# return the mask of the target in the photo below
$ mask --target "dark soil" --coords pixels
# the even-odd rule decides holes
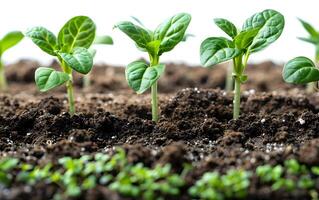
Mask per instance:
[[[262,164],[282,164],[286,159],[293,158],[308,166],[319,165],[319,118],[316,94],[306,96],[294,86],[283,83],[281,76],[281,67],[270,62],[248,67],[249,82],[243,86],[241,110],[242,114],[239,120],[232,120],[232,94],[228,94],[220,89],[204,89],[208,88],[223,88],[225,71],[224,67],[217,67],[213,69],[191,68],[181,65],[168,64],[166,73],[160,81],[159,87],[160,91],[161,119],[157,124],[151,121],[150,98],[149,94],[137,95],[128,89],[124,77],[124,69],[119,67],[103,66],[96,67],[92,74],[93,86],[86,91],[81,90],[81,78],[77,77],[75,82],[77,86],[76,101],[77,114],[72,117],[67,113],[67,100],[62,86],[52,93],[40,94],[33,85],[33,74],[37,63],[29,61],[22,61],[9,67],[7,71],[10,87],[9,91],[0,95],[0,156],[11,155],[31,163],[45,163],[66,156],[76,157],[89,153],[109,151],[115,146],[121,146],[126,150],[129,161],[133,163],[142,162],[149,167],[158,164],[171,163],[174,171],[181,172],[183,162],[190,162],[196,168],[187,177],[188,184],[194,183],[204,172],[216,170],[222,172],[235,167],[251,170]],[[310,199],[302,190],[294,193],[272,192],[269,187],[261,187],[256,183],[249,188],[249,199]],[[7,191],[11,199],[45,199],[55,190],[50,186],[41,185],[30,189],[18,185]],[[117,199],[121,197],[101,188],[85,193],[81,199]]]

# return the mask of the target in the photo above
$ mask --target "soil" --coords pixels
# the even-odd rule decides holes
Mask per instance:
[[[151,121],[150,94],[136,95],[125,85],[124,68],[105,65],[95,66],[92,75],[92,87],[83,90],[81,77],[75,76],[77,114],[72,117],[67,113],[67,102],[65,88],[61,87],[49,93],[40,94],[35,87],[33,81],[34,71],[39,64],[33,61],[24,60],[7,67],[7,75],[10,86],[8,91],[0,94],[0,156],[11,155],[27,162],[40,164],[56,160],[64,156],[76,157],[96,152],[108,152],[115,146],[120,146],[126,150],[129,162],[135,163],[142,162],[148,166],[170,163],[176,172],[180,172],[185,161],[191,163],[195,168],[187,177],[187,184],[193,184],[204,172],[216,170],[222,172],[235,167],[253,171],[257,166],[265,164],[282,164],[286,159],[293,158],[308,166],[319,165],[319,121],[318,94],[304,95],[302,87],[285,84],[281,77],[282,66],[267,62],[249,66],[247,72],[249,79],[243,87],[241,110],[241,117],[237,120],[232,120],[232,94],[223,91],[226,65],[209,69],[197,67],[188,67],[183,64],[167,64],[166,73],[159,81],[161,116],[157,124]],[[272,192],[269,186],[261,186],[254,178],[247,199],[311,199],[306,192],[300,190],[293,193]],[[17,184],[7,191],[6,199],[48,199],[54,191],[53,186],[38,185],[31,188]],[[118,195],[99,187],[94,190],[86,192],[80,199],[124,199]],[[189,199],[185,193],[180,199]],[[52,63],[53,67],[58,67],[56,63]]]

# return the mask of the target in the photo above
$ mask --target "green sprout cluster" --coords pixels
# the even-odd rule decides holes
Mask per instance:
[[[124,149],[117,149],[116,153],[112,157],[107,154],[98,153],[93,156],[89,155],[85,155],[79,158],[64,157],[58,160],[58,167],[50,163],[43,166],[34,166],[30,164],[24,163],[15,158],[7,158],[0,160],[0,185],[8,187],[15,182],[21,182],[30,185],[34,185],[39,182],[43,182],[47,184],[54,184],[59,186],[60,192],[55,195],[53,199],[66,199],[70,197],[78,197],[84,191],[94,188],[98,185],[102,185],[120,194],[125,197],[140,198],[147,200],[163,199],[167,196],[175,196],[180,194],[180,190],[185,184],[183,178],[179,175],[171,172],[171,165],[157,166],[152,169],[140,163],[135,165],[128,163]],[[13,173],[17,171],[19,173]]]
[[[173,173],[169,164],[162,166],[157,165],[153,168],[144,166],[142,163],[133,164],[128,162],[125,151],[119,147],[113,155],[98,153],[94,155],[84,155],[78,158],[63,157],[58,160],[58,164],[49,163],[39,166],[30,164],[23,162],[16,158],[7,157],[0,160],[0,186],[5,187],[9,187],[16,183],[24,183],[32,186],[38,183],[53,184],[59,188],[53,199],[66,199],[80,196],[84,192],[88,190],[93,189],[99,185],[107,188],[118,193],[124,197],[148,200],[162,200],[179,196],[184,195],[186,190],[189,197],[194,199],[213,200],[245,199],[248,195],[252,177],[257,177],[260,184],[269,185],[273,191],[284,190],[291,192],[297,189],[302,189],[308,191],[312,200],[318,200],[318,187],[315,182],[319,180],[319,166],[308,167],[293,159],[286,160],[284,165],[278,165],[272,166],[267,164],[257,167],[255,171],[236,169],[230,169],[224,174],[217,172],[207,172],[191,186],[186,184],[187,175],[190,169],[184,164],[184,170],[180,173]]]
[[[256,170],[256,174],[260,179],[261,182],[271,184],[272,190],[276,191],[281,189],[286,191],[291,192],[297,189],[303,189],[309,191],[309,195],[314,199],[318,200],[318,194],[316,191],[316,184],[315,179],[313,179],[314,176],[319,177],[319,166],[314,166],[308,169],[307,166],[300,164],[296,159],[285,160],[283,167],[282,165],[273,166],[269,165],[259,166]]]
[[[248,189],[250,185],[250,181],[251,173],[243,170],[229,170],[225,175],[221,175],[217,172],[208,172],[203,175],[201,179],[196,182],[194,186],[189,189],[189,193],[192,197],[197,198],[204,200],[213,200],[236,199],[242,199],[246,197],[248,193]]]

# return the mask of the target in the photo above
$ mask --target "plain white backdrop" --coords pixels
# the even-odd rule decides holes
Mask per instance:
[[[112,30],[113,25],[122,20],[131,20],[130,16],[135,16],[142,20],[145,25],[152,29],[165,19],[179,12],[189,12],[192,16],[192,21],[187,32],[195,35],[195,37],[190,39],[185,43],[181,43],[171,52],[167,53],[162,56],[161,61],[184,62],[195,65],[199,65],[199,48],[201,41],[210,36],[226,36],[213,24],[213,18],[219,17],[228,19],[240,27],[246,18],[257,12],[270,8],[279,11],[285,16],[286,24],[283,34],[277,41],[266,49],[251,56],[250,62],[258,62],[270,59],[277,62],[284,62],[296,56],[301,55],[312,57],[314,56],[314,49],[311,45],[301,41],[296,38],[298,36],[308,36],[296,18],[299,17],[310,22],[319,29],[319,23],[318,0],[305,0],[301,1],[293,0],[200,0],[113,0],[29,0],[25,1],[21,0],[2,0],[0,5],[1,7],[0,18],[0,34],[1,38],[6,32],[13,30],[20,30],[24,32],[28,28],[39,25],[44,26],[53,32],[57,34],[62,25],[73,16],[80,15],[86,15],[91,17],[95,22],[97,26],[97,34],[108,34],[112,36],[114,40],[114,46],[101,46],[97,48],[96,62],[101,62],[119,65],[124,65],[134,60],[142,57],[147,58],[146,54],[138,51],[132,41],[125,35],[118,30]],[[5,53],[3,57],[6,63],[14,62],[22,58],[37,59],[45,65],[51,62],[52,57],[47,55],[43,52],[28,39],[26,37],[19,45]]]

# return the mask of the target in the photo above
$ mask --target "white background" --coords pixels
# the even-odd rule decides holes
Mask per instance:
[[[319,2],[315,0],[220,0],[159,0],[155,1],[151,0],[116,0],[112,1],[102,0],[1,0],[0,4],[1,8],[0,13],[0,34],[1,38],[6,32],[13,30],[20,30],[24,32],[29,28],[35,26],[44,26],[56,34],[65,22],[75,15],[88,15],[94,20],[97,26],[97,34],[110,34],[114,39],[114,45],[99,47],[97,52],[96,61],[106,63],[124,65],[138,58],[147,57],[144,52],[139,52],[129,38],[118,30],[112,30],[113,25],[122,20],[131,20],[129,16],[135,16],[142,20],[147,27],[153,29],[161,22],[165,19],[179,12],[189,12],[192,16],[192,21],[187,32],[197,36],[184,43],[180,43],[172,52],[167,53],[162,56],[161,61],[184,62],[195,65],[199,64],[199,46],[202,40],[210,36],[226,36],[213,24],[213,18],[219,17],[228,19],[240,27],[246,18],[250,17],[253,14],[268,8],[274,9],[280,12],[285,16],[286,24],[284,32],[280,38],[273,44],[263,51],[252,55],[250,59],[251,62],[258,62],[271,59],[277,62],[284,62],[295,56],[301,55],[313,57],[314,53],[314,48],[310,45],[295,38],[298,36],[308,36],[297,19],[299,17],[310,22],[319,28]],[[22,58],[28,58],[40,60],[44,64],[49,63],[52,59],[26,38],[19,45],[5,53],[3,57],[6,63],[13,62]]]

